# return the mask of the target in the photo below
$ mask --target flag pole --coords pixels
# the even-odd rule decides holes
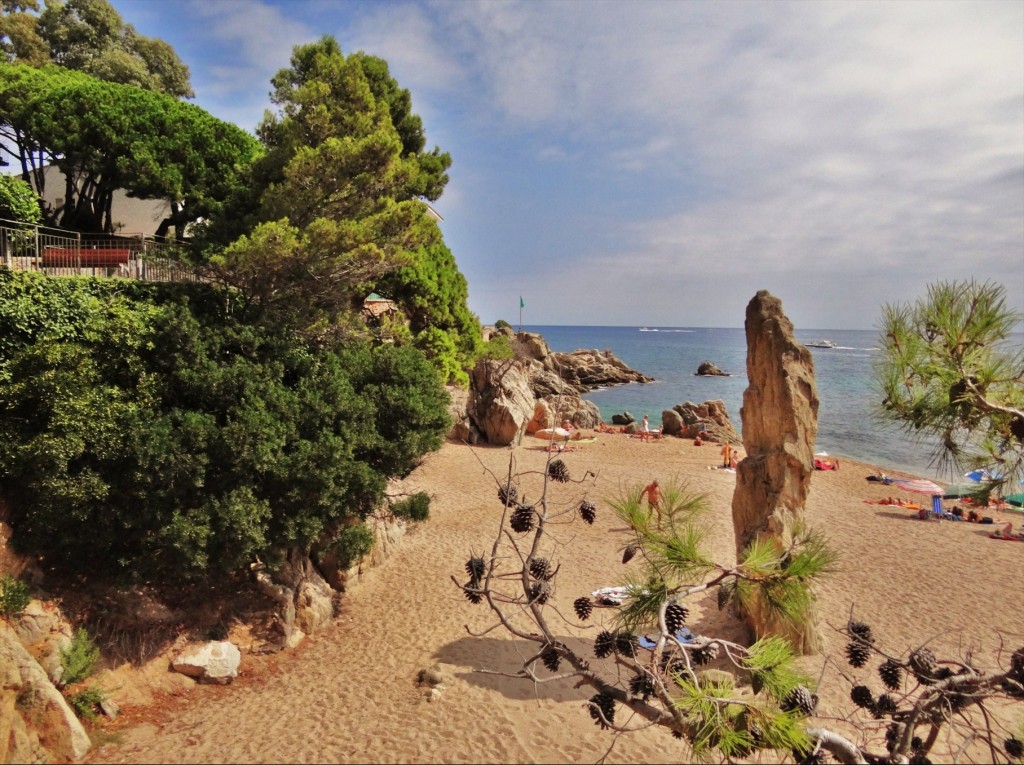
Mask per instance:
[[[522,296],[520,296],[520,301],[519,324],[519,332],[522,333],[522,311],[524,306],[524,302]]]

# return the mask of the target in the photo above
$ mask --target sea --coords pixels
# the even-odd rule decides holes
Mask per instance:
[[[522,325],[522,330],[542,335],[553,352],[569,352],[580,349],[609,350],[626,365],[655,379],[647,384],[634,383],[587,392],[583,398],[595,404],[608,424],[614,414],[628,412],[638,421],[646,414],[652,423],[660,423],[662,411],[686,402],[698,404],[708,400],[722,400],[737,432],[742,432],[741,401],[747,385],[745,329],[737,328]],[[881,396],[874,384],[874,366],[879,356],[879,336],[876,330],[818,330],[794,331],[796,341],[806,344],[825,339],[835,343],[835,348],[809,348],[813,356],[819,400],[818,427],[816,449],[840,460],[846,456],[883,471],[901,471],[923,478],[951,482],[959,480],[936,464],[934,443],[922,442],[904,432],[899,426],[880,417]],[[730,376],[696,376],[696,370],[703,361],[709,361]]]

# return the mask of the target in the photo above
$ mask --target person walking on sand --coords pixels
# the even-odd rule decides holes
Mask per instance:
[[[651,510],[657,517],[657,523],[660,528],[661,522],[660,506],[661,492],[660,487],[657,480],[655,479],[643,489],[646,492],[648,505]]]
[[[645,414],[642,419],[641,425],[639,431],[641,440],[645,441],[650,439],[651,434],[648,415]]]
[[[722,465],[723,468],[731,467],[732,447],[728,440],[724,440],[721,450],[721,454],[723,458]]]

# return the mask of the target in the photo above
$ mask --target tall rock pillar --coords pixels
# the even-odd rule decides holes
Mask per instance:
[[[739,465],[732,507],[737,553],[741,561],[745,549],[754,539],[768,537],[777,541],[780,551],[787,548],[791,540],[794,522],[802,517],[813,468],[813,451],[816,440],[819,402],[811,353],[794,339],[792,324],[782,311],[781,301],[761,289],[747,305],[745,321],[748,387],[744,392],[741,413],[743,445],[747,456]],[[797,650],[810,654],[818,649],[820,641],[814,613],[809,614],[806,623],[797,626],[778,621],[772,614],[754,604],[744,616],[757,637],[773,634],[788,638]]]

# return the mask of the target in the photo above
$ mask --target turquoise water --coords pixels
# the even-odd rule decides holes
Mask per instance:
[[[629,366],[655,379],[653,383],[620,386],[588,393],[583,397],[598,406],[605,421],[610,422],[612,414],[628,411],[638,420],[647,413],[653,423],[660,423],[661,412],[683,402],[701,403],[707,400],[723,400],[735,428],[741,429],[740,407],[746,386],[746,342],[744,329],[649,327],[647,332],[637,327],[549,326],[524,325],[522,329],[543,335],[552,351],[568,352],[579,349],[607,349]],[[820,404],[818,438],[815,451],[825,451],[836,457],[846,456],[887,470],[901,470],[928,478],[950,481],[956,478],[939,473],[932,463],[932,450],[911,440],[896,425],[879,420],[876,411],[881,397],[872,389],[873,363],[878,355],[878,332],[859,330],[810,330],[793,332],[798,342],[806,343],[825,338],[837,343],[835,349],[812,348]],[[701,362],[707,360],[729,373],[731,377],[703,377],[694,375]]]

